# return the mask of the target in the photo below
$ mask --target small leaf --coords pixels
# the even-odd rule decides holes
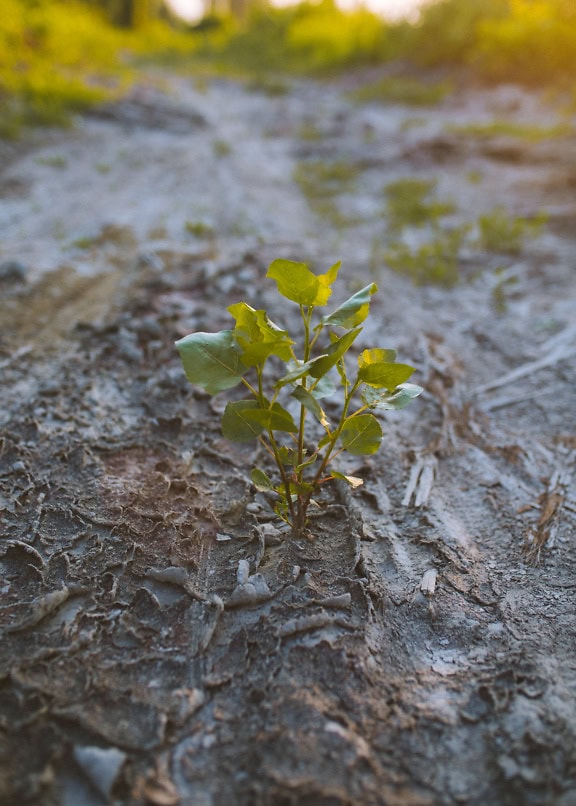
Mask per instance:
[[[273,491],[274,487],[272,482],[265,472],[255,467],[251,472],[251,478],[252,482],[256,488],[260,492],[264,492]]]
[[[306,482],[301,482],[289,481],[289,487],[292,498],[294,499],[298,496],[305,495],[314,491],[314,485],[310,483]]]
[[[345,422],[341,432],[340,437],[343,446],[347,451],[353,455],[367,455],[375,453],[379,448],[382,438],[382,430],[379,421],[371,414],[362,414],[348,418]]]
[[[324,427],[328,429],[330,425],[325,413],[311,392],[299,385],[296,386],[291,395],[316,417],[316,418]]]
[[[288,299],[302,305],[314,305],[317,297],[320,284],[319,280],[308,268],[306,264],[282,259],[277,259],[271,263],[266,276],[276,281],[279,293]]]
[[[348,350],[362,329],[360,326],[348,332],[334,342],[327,350],[325,355],[319,357],[312,361],[309,372],[312,377],[316,378],[320,378],[328,372],[331,368],[335,366],[340,359]]]
[[[264,429],[258,422],[248,416],[255,410],[260,409],[259,404],[254,400],[241,400],[228,403],[223,414],[221,425],[222,432],[225,438],[238,442],[249,442],[258,437]]]
[[[381,363],[394,363],[396,360],[396,350],[379,348],[371,348],[363,351],[358,358],[358,364],[360,368],[370,364]]]
[[[318,279],[320,286],[317,293],[317,298],[313,305],[323,306],[327,303],[332,293],[332,286],[336,279],[341,265],[341,261],[338,261],[324,275],[319,275]]]
[[[298,430],[290,413],[283,408],[280,404],[274,403],[271,407],[266,409],[257,407],[245,413],[247,420],[258,423],[263,429],[275,431],[276,430],[295,434]]]
[[[317,399],[321,399],[332,395],[336,389],[335,383],[329,375],[325,375],[313,384],[313,386],[310,390],[311,394]]]
[[[232,388],[241,382],[243,374],[247,371],[248,367],[242,362],[240,349],[235,342],[233,332],[226,330],[215,333],[196,332],[186,336],[175,343],[181,358],[186,375],[190,382],[205,389],[209,394],[213,395],[226,389]]]
[[[385,388],[392,391],[400,384],[405,382],[414,373],[414,368],[406,364],[388,363],[382,362],[362,365],[358,372],[358,379],[367,384],[379,388]]]
[[[310,306],[325,305],[332,292],[331,287],[337,276],[340,265],[340,261],[331,267],[326,274],[317,276],[311,272],[306,264],[282,259],[277,259],[271,263],[266,276],[276,281],[279,293],[288,299],[302,305]]]
[[[354,294],[333,312],[322,319],[322,325],[338,326],[348,328],[352,328],[362,323],[368,315],[369,311],[370,298],[377,290],[377,285],[372,283]]]
[[[336,471],[332,470],[330,472],[332,477],[340,479],[346,481],[354,490],[360,486],[365,482],[360,477],[348,476]]]
[[[404,408],[415,398],[423,392],[423,388],[415,384],[407,383],[400,384],[391,394],[388,390],[384,391],[368,386],[363,390],[361,395],[363,403],[371,408],[375,408],[387,410],[399,410]]]
[[[308,467],[312,466],[316,462],[319,454],[315,453],[305,461],[298,465],[296,465],[295,470],[298,472],[300,472]]]
[[[286,374],[276,382],[275,387],[279,388],[289,383],[293,383],[295,381],[308,374],[311,366],[320,358],[325,356],[320,356],[315,359],[299,364],[292,362],[289,363],[290,368],[289,372]]]
[[[234,330],[234,336],[242,351],[241,356],[244,363],[248,366],[255,366],[263,363],[271,355],[276,355],[284,361],[290,360],[292,354],[291,346],[294,342],[289,336],[287,331],[281,329],[271,321],[265,310],[256,310],[243,301],[231,306],[227,309],[236,320],[236,326]]]
[[[278,450],[280,461],[283,465],[292,467],[296,465],[298,460],[298,453],[295,449],[289,448],[285,446],[280,446]]]

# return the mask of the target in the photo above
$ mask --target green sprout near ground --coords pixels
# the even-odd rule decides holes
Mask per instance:
[[[275,512],[298,534],[304,531],[308,522],[308,510],[322,485],[334,479],[341,479],[354,488],[363,483],[361,479],[343,474],[331,466],[334,460],[344,452],[357,456],[372,455],[379,449],[383,436],[381,423],[371,411],[375,409],[392,410],[402,409],[423,391],[420,387],[407,382],[414,371],[414,367],[396,362],[396,352],[390,349],[374,348],[363,350],[357,358],[357,368],[352,372],[345,359],[362,330],[362,324],[368,316],[371,298],[378,288],[372,283],[358,291],[330,313],[315,318],[316,309],[327,305],[340,267],[338,262],[322,275],[313,274],[305,264],[279,259],[272,262],[266,276],[276,281],[279,294],[299,307],[302,326],[298,341],[271,320],[265,310],[256,310],[245,302],[234,303],[227,309],[236,322],[234,328],[213,333],[195,332],[175,342],[188,379],[211,395],[242,385],[249,393],[249,398],[227,402],[221,424],[223,436],[239,443],[258,441],[274,461],[277,473],[275,481],[260,467],[252,469],[251,478],[256,490],[273,497]],[[332,422],[319,401],[335,393],[338,386],[341,396],[340,415]],[[271,368],[279,368],[274,381],[270,380]]]
[[[336,199],[342,194],[355,192],[359,170],[357,166],[345,161],[326,162],[321,160],[307,160],[298,163],[294,171],[293,177],[307,201],[310,208],[316,215],[330,223],[335,227],[346,227],[356,222],[352,219],[344,215],[337,206]]]
[[[544,212],[531,219],[510,216],[502,207],[498,207],[490,212],[480,216],[478,220],[478,227],[479,231],[478,244],[481,248],[487,251],[516,255],[521,253],[525,239],[537,237],[548,217]]]
[[[395,103],[418,107],[433,106],[443,101],[452,90],[451,84],[445,83],[427,83],[410,78],[402,77],[386,77],[374,83],[364,86],[350,94],[351,99],[361,103],[372,102]]]
[[[527,143],[536,144],[548,140],[570,136],[574,131],[570,124],[564,122],[551,126],[546,127],[537,125],[517,123],[511,121],[495,120],[489,123],[473,123],[461,125],[450,124],[444,128],[446,132],[466,137],[474,137],[482,139],[487,139],[495,137],[509,137]]]
[[[463,225],[450,230],[440,231],[434,239],[413,249],[403,242],[394,243],[389,249],[384,251],[383,258],[386,263],[393,271],[409,276],[415,285],[427,285],[434,284],[446,287],[451,287],[457,284],[459,280],[458,261],[461,248],[470,229],[470,225]]]
[[[202,221],[185,221],[185,228],[186,232],[198,239],[209,238],[214,237],[214,230],[212,226]]]
[[[436,223],[438,219],[454,212],[455,208],[453,203],[429,199],[436,186],[436,180],[425,180],[410,178],[403,178],[388,184],[384,191],[387,199],[386,213],[391,230],[399,231],[408,226],[421,227],[431,223]]]

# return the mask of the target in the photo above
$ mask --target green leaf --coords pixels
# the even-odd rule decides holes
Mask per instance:
[[[316,418],[325,428],[329,428],[329,423],[323,410],[312,393],[299,385],[296,386],[291,395],[316,417]]]
[[[320,378],[328,372],[331,368],[335,366],[340,359],[348,350],[362,329],[360,326],[346,333],[340,338],[333,342],[327,350],[325,355],[319,357],[312,361],[309,372],[312,377],[316,378]]]
[[[295,449],[289,448],[285,446],[279,446],[278,452],[282,465],[294,467],[298,461],[298,453]]]
[[[413,374],[414,368],[406,364],[386,363],[380,363],[366,364],[359,369],[358,374],[358,379],[367,384],[379,388],[385,388],[391,391],[404,382]]]
[[[337,471],[331,470],[330,473],[332,477],[337,478],[343,480],[348,483],[351,487],[355,489],[364,484],[363,479],[357,477],[345,475]]]
[[[266,276],[276,281],[279,294],[301,305],[311,306],[322,305],[327,303],[332,291],[331,287],[337,276],[340,266],[339,262],[330,268],[326,274],[317,276],[311,272],[306,264],[282,259],[277,259],[271,263]]]
[[[256,423],[266,430],[276,430],[295,434],[298,430],[290,413],[283,408],[280,404],[274,403],[271,407],[266,409],[258,407],[246,412],[246,417],[248,420]]]
[[[316,462],[318,458],[318,454],[315,453],[310,457],[300,464],[296,465],[295,470],[299,473],[306,468],[312,466]]]
[[[361,414],[349,418],[344,424],[340,436],[341,441],[344,448],[353,455],[367,455],[375,453],[379,448],[382,438],[382,430],[379,421],[371,414]]]
[[[320,286],[318,290],[316,301],[312,304],[320,306],[327,304],[328,301],[332,293],[332,286],[336,279],[341,265],[341,261],[337,261],[324,275],[319,275],[318,279]]]
[[[248,366],[255,366],[263,363],[271,355],[276,355],[284,361],[289,361],[292,354],[290,347],[294,342],[289,336],[287,331],[281,329],[271,321],[265,310],[256,310],[243,301],[231,306],[227,309],[236,320],[236,326],[234,330],[234,336],[242,351],[242,361]]]
[[[299,364],[292,362],[289,363],[290,371],[276,382],[275,387],[279,388],[289,383],[293,383],[294,381],[298,380],[309,373],[310,368],[314,363],[315,361],[324,356],[320,356],[315,359]]]
[[[310,390],[311,394],[318,400],[331,395],[336,391],[336,385],[330,376],[326,375],[316,381],[314,385]]]
[[[260,409],[258,402],[254,400],[239,400],[241,401],[229,402],[226,407],[222,418],[221,427],[223,435],[228,439],[238,442],[249,442],[258,437],[264,429],[256,420],[252,419],[248,416],[255,410]]]
[[[371,364],[380,363],[394,363],[397,355],[396,350],[379,348],[371,348],[363,351],[358,358],[358,364],[360,368]]]
[[[190,382],[205,389],[211,395],[233,387],[240,383],[243,375],[249,368],[242,362],[240,351],[234,340],[233,331],[224,330],[216,333],[197,332],[186,336],[175,343],[181,358],[186,375]]]
[[[399,410],[404,408],[415,398],[423,392],[423,388],[415,384],[407,383],[400,384],[391,394],[388,390],[384,391],[368,386],[363,390],[361,395],[363,403],[371,408],[376,408],[388,410]]]
[[[274,486],[272,482],[265,472],[255,467],[251,472],[251,481],[259,492],[265,492],[274,491]]]
[[[370,298],[372,294],[376,293],[377,287],[376,283],[372,283],[354,294],[334,311],[330,314],[322,318],[322,325],[337,326],[348,328],[353,328],[362,323],[368,315],[369,311]]]

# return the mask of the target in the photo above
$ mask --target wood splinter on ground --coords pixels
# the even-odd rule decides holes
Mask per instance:
[[[566,495],[569,485],[569,471],[566,469],[557,469],[549,482],[546,490],[539,498],[540,514],[537,524],[530,531],[528,541],[528,558],[530,562],[537,563],[540,558],[540,554],[544,546],[553,540],[558,530],[561,511],[565,503]]]
[[[420,591],[427,596],[431,596],[435,593],[437,578],[438,573],[436,569],[428,569],[423,575],[422,579],[420,583]]]
[[[402,506],[409,506],[412,501],[417,508],[422,506],[429,500],[437,470],[437,460],[435,456],[431,454],[426,454],[422,456],[418,456],[415,463],[412,467],[407,487],[402,502]]]

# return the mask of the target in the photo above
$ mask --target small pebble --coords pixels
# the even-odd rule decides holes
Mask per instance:
[[[0,282],[13,283],[25,283],[28,271],[26,266],[18,261],[14,260],[7,260],[0,263]]]

